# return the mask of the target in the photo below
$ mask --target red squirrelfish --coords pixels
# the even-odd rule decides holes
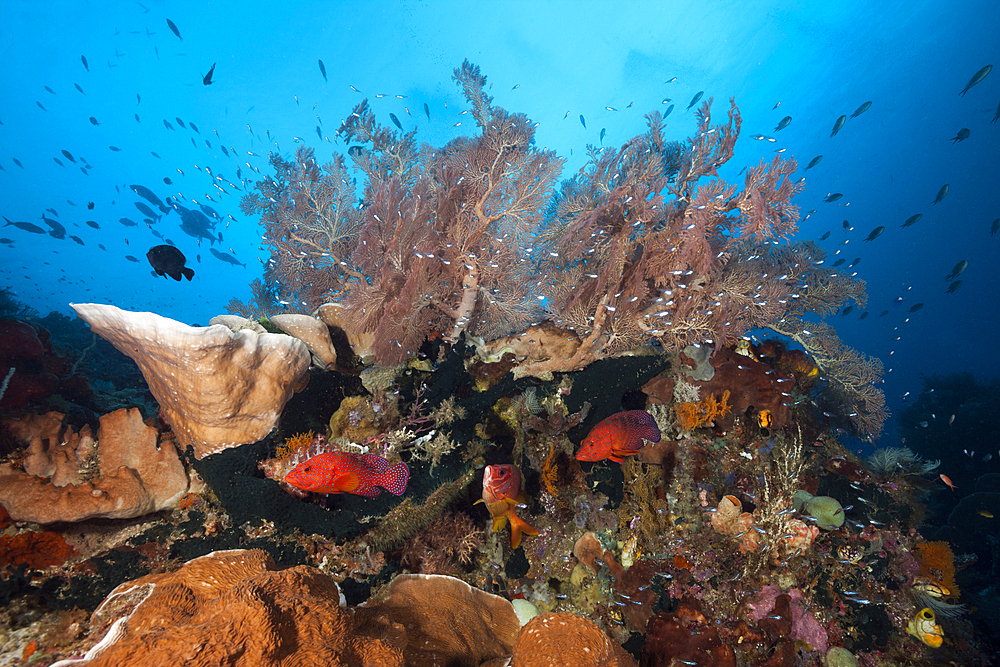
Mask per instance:
[[[526,523],[516,515],[515,506],[525,503],[527,499],[521,488],[521,473],[516,466],[509,464],[487,466],[484,473],[482,499],[476,503],[485,503],[493,519],[493,531],[498,533],[510,520],[511,530],[511,546],[516,550],[519,546],[522,533],[529,535],[537,535],[538,531]]]
[[[405,463],[401,462],[391,466],[385,458],[374,454],[361,454],[345,452],[328,452],[313,457],[299,464],[285,476],[284,481],[291,486],[308,492],[333,494],[340,493],[350,493],[374,498],[384,489],[397,496],[404,493],[408,484],[409,470]]]
[[[576,455],[577,460],[593,462],[608,459],[620,463],[624,462],[623,457],[636,454],[644,445],[644,439],[654,443],[660,441],[661,435],[653,416],[643,410],[633,410],[616,413],[606,418],[597,424],[583,441],[581,449]]]

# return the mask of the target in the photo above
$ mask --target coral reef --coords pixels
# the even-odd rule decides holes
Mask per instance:
[[[795,162],[779,157],[750,167],[738,185],[718,179],[717,170],[733,158],[742,120],[734,101],[713,124],[710,99],[695,111],[695,135],[670,143],[661,114],[648,114],[645,131],[621,146],[590,147],[585,167],[556,189],[562,159],[536,146],[533,122],[494,105],[486,78],[468,61],[454,72],[477,129],[441,147],[417,147],[417,136],[384,127],[364,100],[339,129],[351,150],[321,166],[311,148],[271,157],[272,169],[243,200],[244,211],[260,215],[270,256],[249,300],[232,308],[262,321],[222,317],[206,329],[95,305],[77,306],[98,332],[135,357],[163,411],[155,425],[131,410],[118,438],[93,405],[152,402],[133,365],[78,323],[50,322],[72,338],[72,358],[59,359],[42,329],[21,330],[29,360],[67,380],[78,365],[100,398],[30,395],[0,428],[0,521],[3,568],[0,649],[7,658],[135,663],[553,665],[758,665],[763,666],[989,664],[981,645],[1000,563],[1000,542],[989,540],[1000,508],[991,432],[995,388],[935,377],[902,422],[906,440],[865,460],[854,437],[873,438],[885,417],[878,362],[844,346],[822,318],[865,299],[865,283],[836,272],[813,242],[785,243],[797,227]],[[404,496],[309,493],[284,483],[289,470],[316,456],[334,453],[379,457],[408,474]],[[157,499],[140,512],[47,525],[45,534],[25,522],[88,516],[97,501],[119,503],[126,481]],[[515,512],[538,533],[519,542],[490,530],[490,519]],[[953,491],[928,479],[938,457],[957,484]],[[518,487],[504,485],[506,470],[519,470]],[[490,513],[473,504],[489,488]],[[66,416],[43,414],[63,401]]]

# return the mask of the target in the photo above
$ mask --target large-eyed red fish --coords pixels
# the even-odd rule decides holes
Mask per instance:
[[[511,526],[511,546],[516,550],[519,546],[522,534],[537,535],[538,531],[519,518],[514,510],[517,505],[523,505],[527,499],[521,488],[521,472],[516,466],[509,464],[487,466],[484,473],[482,499],[476,503],[484,502],[493,519],[493,531],[498,533],[509,521]]]
[[[606,418],[597,424],[583,441],[581,449],[576,455],[577,460],[592,462],[608,459],[620,463],[624,463],[624,457],[636,454],[644,445],[644,439],[654,443],[660,441],[661,434],[652,415],[643,410],[633,410],[616,413]]]
[[[374,454],[362,454],[347,452],[328,452],[313,457],[300,463],[285,476],[284,481],[291,486],[308,492],[333,494],[340,493],[350,493],[367,497],[377,497],[383,488],[396,496],[404,494],[408,482],[409,472],[405,463],[401,462],[391,466],[385,458]]]

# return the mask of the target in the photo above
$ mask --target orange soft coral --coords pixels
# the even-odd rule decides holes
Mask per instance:
[[[55,565],[60,565],[75,554],[74,550],[67,544],[61,533],[45,531],[43,532],[26,532],[11,536],[0,536],[0,567],[7,567],[16,568],[24,563],[33,569],[41,569]]]
[[[717,401],[713,393],[698,403],[678,402],[674,407],[678,425],[687,431],[712,424],[716,418],[728,414],[732,408],[727,402],[731,393],[727,390],[722,393],[721,400]]]
[[[927,577],[950,591],[952,597],[956,597],[960,595],[958,587],[954,579],[955,570],[954,565],[954,555],[948,543],[943,541],[923,542],[916,545],[914,551],[917,559],[920,564],[920,574]]]
[[[312,430],[304,433],[300,433],[287,438],[283,444],[277,448],[276,454],[276,458],[284,458],[290,455],[296,451],[307,446],[313,441],[315,434]]]

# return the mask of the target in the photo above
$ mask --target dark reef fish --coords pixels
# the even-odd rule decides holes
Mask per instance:
[[[670,104],[663,114],[663,118],[665,118],[670,115],[670,114],[674,109],[675,105],[674,104]]]
[[[119,219],[119,222],[125,226],[130,227],[135,227],[139,224],[127,217],[123,217]]]
[[[100,124],[97,118],[92,116],[89,119],[90,123],[96,126]]]
[[[985,66],[975,73],[960,94],[963,97],[969,89],[980,82],[989,74],[992,69],[992,64]]]
[[[920,302],[914,304],[909,308],[908,312],[910,313],[914,313],[920,310],[924,307],[924,303]]]
[[[320,58],[318,61],[318,65],[325,82],[328,82],[326,69],[324,64],[322,60]]]
[[[125,255],[125,259],[132,262],[139,263],[141,262],[135,257],[131,255]]]
[[[963,283],[963,280],[956,280],[950,284],[945,293],[953,293],[959,289]]]
[[[824,155],[818,155],[811,160],[808,164],[805,169],[806,170],[810,169],[816,166],[822,159]]]
[[[792,116],[786,116],[781,119],[775,128],[775,131],[779,131],[783,129],[789,125],[792,120]]]
[[[56,239],[63,240],[66,236],[66,228],[54,219],[48,218],[43,215],[41,217],[44,222],[49,225],[50,228],[49,235]]]
[[[872,230],[872,231],[864,241],[866,242],[874,240],[880,236],[884,232],[885,228],[884,226],[879,226]]]
[[[956,136],[951,139],[953,143],[957,143],[966,140],[970,135],[970,130],[967,128],[962,128],[957,132]]]
[[[213,63],[213,64],[207,74],[204,75],[202,81],[204,85],[212,85],[212,78],[217,63]]]
[[[163,119],[163,123],[166,129],[173,130],[176,129],[165,119]]]
[[[85,56],[81,54],[81,61],[86,70],[89,72],[89,65],[87,60]]]
[[[158,276],[170,277],[177,281],[181,280],[182,275],[190,281],[194,275],[194,270],[185,266],[186,258],[180,250],[171,245],[158,245],[151,248],[145,255]]]
[[[949,184],[944,184],[939,190],[932,204],[935,205],[943,200],[948,193],[950,186]]]
[[[583,127],[586,129],[586,123],[583,114],[580,114],[579,119]]]
[[[834,202],[839,200],[843,197],[843,193],[830,193],[822,200],[825,202]]]
[[[873,102],[867,101],[860,106],[851,116],[852,119],[860,115],[869,109]]]
[[[922,214],[918,213],[911,216],[901,225],[901,228],[905,228],[914,224],[922,218]]]
[[[951,281],[955,279],[965,271],[968,265],[967,260],[960,260],[955,266],[952,271],[945,279],[947,281]]]
[[[42,234],[46,233],[44,229],[32,223],[21,221],[12,221],[4,216],[4,220],[8,222],[3,226],[14,226],[30,233]]]
[[[844,125],[846,123],[847,117],[846,115],[841,115],[835,122],[830,136],[832,137],[836,135]]]
[[[704,91],[699,91],[693,98],[689,104],[686,110],[689,110],[703,97]]]
[[[221,252],[213,248],[210,248],[210,252],[217,258],[224,262],[229,263],[233,265],[238,265],[242,266],[246,269],[246,264],[240,262],[234,257],[228,253]],[[220,235],[220,243],[221,241],[221,233]]]
[[[85,93],[80,85],[76,83],[74,83],[74,86],[80,93],[85,95],[87,93]]]
[[[395,125],[401,130],[403,130],[403,126],[401,124],[399,120],[393,113],[389,113],[390,118]]]
[[[134,184],[129,186],[130,189],[138,195],[156,206],[164,213],[168,213],[171,209],[166,205],[149,189],[143,186]]]
[[[162,216],[157,214],[145,204],[141,202],[135,202],[134,205],[140,212],[152,219],[157,220]]]
[[[175,117],[175,120],[180,127],[186,130],[186,126],[183,120],[178,117]]]
[[[177,27],[170,19],[166,19],[167,24],[170,29],[178,38],[181,42],[183,39]]]

